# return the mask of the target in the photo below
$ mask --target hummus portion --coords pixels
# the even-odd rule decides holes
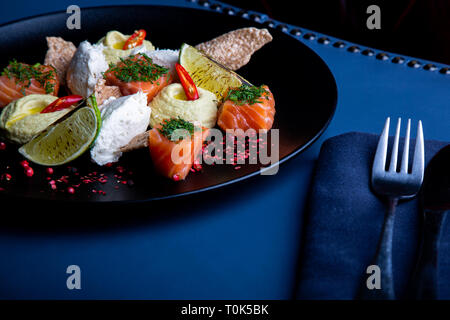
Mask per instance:
[[[32,94],[14,101],[4,107],[0,115],[0,128],[4,136],[11,141],[20,144],[24,144],[30,141],[33,137],[41,132],[56,121],[72,110],[76,106],[58,111],[47,113],[39,113],[47,106],[58,98],[51,95]]]
[[[101,38],[98,43],[104,45],[103,53],[108,64],[114,63],[114,64],[120,61],[120,58],[126,57],[139,51],[152,51],[156,49],[151,42],[145,39],[141,46],[132,49],[124,50],[122,48],[126,41],[131,35],[125,35],[118,31],[113,30],[108,32],[105,37]]]
[[[159,125],[163,120],[178,117],[190,122],[198,122],[202,127],[211,128],[215,126],[217,118],[218,102],[215,94],[207,90],[197,87],[199,99],[190,101],[186,98],[182,85],[178,83],[173,83],[164,88],[151,102],[150,106],[152,109],[150,124],[153,127]]]

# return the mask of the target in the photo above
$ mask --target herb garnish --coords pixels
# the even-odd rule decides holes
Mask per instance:
[[[46,66],[37,63],[33,65],[24,64],[18,62],[14,59],[15,60],[10,61],[9,65],[3,69],[1,75],[6,75],[10,79],[14,77],[16,84],[21,84],[21,93],[25,96],[25,88],[29,88],[31,84],[31,80],[35,80],[41,84],[47,95],[53,92],[56,80],[56,75],[55,70],[51,67],[46,70]]]
[[[151,58],[143,53],[138,55],[131,55],[126,58],[120,58],[120,62],[116,64],[110,64],[110,68],[103,74],[104,78],[106,73],[112,72],[116,78],[124,82],[140,81],[147,82],[152,82],[157,80],[163,75],[169,73],[169,69],[158,65],[153,63]]]
[[[258,100],[264,93],[268,93],[266,89],[263,88],[263,86],[250,86],[243,84],[238,88],[230,89],[224,100],[229,100],[234,102],[240,105],[247,104],[251,105],[256,103],[260,103],[263,101]]]
[[[173,135],[175,130],[185,130],[191,137],[198,128],[194,124],[183,119],[179,117],[178,118],[166,119],[161,123],[162,127],[158,131],[170,140],[175,142],[177,141],[184,140],[188,136],[181,136],[177,134],[175,138]]]

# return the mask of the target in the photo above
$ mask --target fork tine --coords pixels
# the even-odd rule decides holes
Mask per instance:
[[[373,171],[376,172],[385,171],[386,160],[387,152],[388,141],[389,131],[390,122],[390,118],[389,116],[386,120],[384,128],[378,142],[376,153],[374,158],[373,167]]]
[[[414,157],[413,161],[412,174],[420,176],[423,180],[424,170],[424,141],[422,123],[419,119],[418,125],[416,141],[415,148]]]
[[[391,157],[389,169],[390,172],[395,172],[397,169],[398,148],[399,142],[400,131],[401,123],[401,118],[398,118],[397,126],[394,141],[394,145],[393,145]]]
[[[408,119],[405,137],[404,144],[403,152],[402,156],[401,169],[401,173],[407,173],[408,171],[409,150],[410,136],[410,131],[411,119]]]

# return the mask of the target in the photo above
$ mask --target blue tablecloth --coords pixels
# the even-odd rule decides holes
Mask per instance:
[[[142,218],[127,223],[105,221],[105,225],[69,227],[58,230],[41,228],[37,229],[0,224],[0,298],[13,298],[178,299],[287,299],[295,297],[298,287],[298,272],[301,261],[300,253],[305,206],[313,168],[321,145],[325,138],[351,131],[380,132],[387,116],[420,119],[424,122],[425,138],[450,141],[449,76],[380,60],[319,43],[315,40],[301,40],[321,56],[331,69],[337,82],[339,95],[337,111],[331,125],[319,141],[299,156],[283,165],[276,176],[262,176],[241,183],[238,188],[229,188],[209,194],[207,205],[200,199],[195,198],[190,202],[182,202],[178,208],[154,212],[142,212]],[[1,4],[0,23],[31,15],[65,9],[73,2],[66,0],[55,2],[16,1]],[[80,265],[82,277],[82,290],[68,290],[66,286],[66,267],[72,264]],[[200,7],[188,1],[109,1],[97,1],[95,5],[152,3]],[[81,7],[94,5],[91,1],[77,1]]]

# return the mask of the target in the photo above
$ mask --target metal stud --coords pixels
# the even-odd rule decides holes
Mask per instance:
[[[373,56],[375,54],[373,50],[369,49],[366,49],[362,51],[362,54],[368,56]]]
[[[279,24],[276,28],[281,31],[283,32],[287,32],[288,31],[288,27],[284,24]]]
[[[421,65],[422,64],[418,61],[416,60],[412,60],[410,61],[406,64],[410,67],[415,68],[419,68]]]
[[[437,69],[437,68],[434,64],[430,63],[429,63],[425,65],[424,65],[423,69],[429,71],[436,71]]]
[[[389,59],[389,55],[385,53],[378,53],[376,56],[377,59],[382,60],[387,60]]]
[[[205,7],[209,7],[210,5],[209,1],[203,0],[199,0],[198,3],[200,5]]]
[[[438,71],[442,74],[450,74],[450,68],[446,67],[442,68]]]
[[[397,56],[393,58],[392,61],[394,63],[398,64],[402,64],[406,61],[405,60],[404,58],[400,56]]]
[[[239,16],[243,18],[249,18],[249,14],[248,11],[244,10],[240,10],[238,13]]]
[[[334,43],[333,45],[334,46],[332,47],[341,48],[345,47],[345,43],[341,41],[338,41]]]
[[[292,30],[291,28],[290,34],[291,34],[295,36],[300,36],[302,34],[301,30],[297,28],[293,28]]]
[[[236,12],[233,8],[229,7],[225,8],[222,11],[225,13],[229,15],[235,15],[236,13]]]
[[[330,39],[326,37],[320,37],[318,40],[319,43],[326,45],[330,43]]]
[[[303,38],[309,40],[314,40],[316,38],[315,34],[311,33],[308,33],[304,35]]]
[[[221,10],[221,5],[219,4],[212,4],[210,7],[212,10],[220,12]]]
[[[275,22],[271,20],[268,20],[264,22],[263,25],[270,28],[274,28],[275,26]]]
[[[262,20],[260,15],[256,14],[251,14],[250,17],[253,21],[257,22],[261,22],[261,20]]]
[[[357,46],[351,46],[347,49],[349,52],[356,53],[360,52],[360,48]]]

